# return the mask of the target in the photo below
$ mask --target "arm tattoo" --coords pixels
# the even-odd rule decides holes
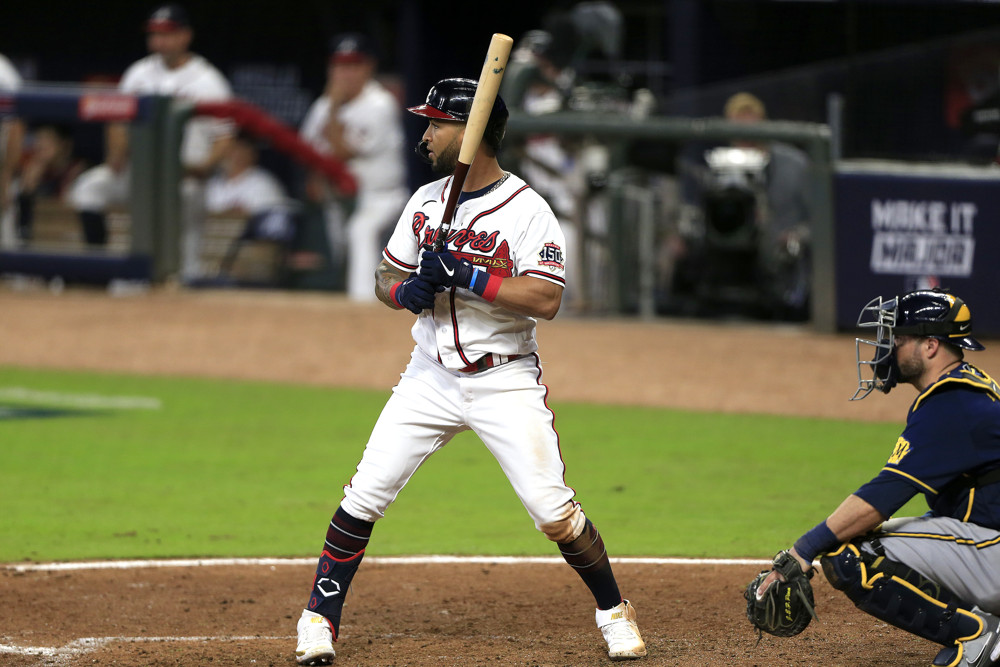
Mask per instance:
[[[378,299],[389,307],[398,310],[399,308],[392,300],[390,296],[390,289],[394,284],[403,280],[407,277],[404,273],[393,267],[383,259],[375,271],[375,292]]]

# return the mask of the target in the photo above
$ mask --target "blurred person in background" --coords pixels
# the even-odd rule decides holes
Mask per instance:
[[[206,209],[210,213],[237,213],[248,216],[286,203],[287,195],[284,187],[277,177],[259,165],[259,151],[254,138],[241,131],[229,142],[221,159],[219,168],[207,182],[205,196]]]
[[[758,149],[765,153],[768,159],[765,171],[768,209],[765,229],[772,246],[797,241],[804,243],[809,240],[809,225],[812,215],[812,205],[809,197],[807,176],[810,166],[808,157],[801,149],[783,142],[734,141],[733,146]],[[740,92],[729,98],[724,109],[726,119],[737,123],[756,124],[768,119],[765,106],[759,98],[747,92]]]
[[[15,172],[21,160],[21,152],[24,135],[24,125],[20,119],[0,117],[0,221],[4,222],[3,227],[7,228],[7,216],[13,196],[11,189],[11,183]],[[8,58],[0,53],[0,95],[15,92],[21,88],[23,83],[22,78]]]
[[[231,272],[241,247],[245,241],[263,241],[273,244],[277,252],[270,259],[271,281],[281,281],[287,254],[298,236],[299,226],[297,202],[288,199],[285,187],[277,177],[259,164],[259,145],[255,138],[241,131],[229,143],[221,160],[219,168],[206,184],[205,197],[206,211],[210,214],[243,219],[245,223],[242,231],[232,243],[221,261],[219,273],[223,278]]]
[[[380,253],[385,240],[408,198],[404,152],[404,134],[400,100],[375,78],[378,66],[377,52],[369,37],[359,33],[342,33],[331,40],[326,91],[311,105],[300,130],[302,138],[320,152],[345,163],[357,182],[358,190],[353,203],[330,191],[321,176],[310,174],[306,190],[310,199],[325,202],[327,233],[334,262],[346,267],[346,294],[353,301],[375,301],[372,279],[381,259]]]
[[[810,291],[808,252],[813,207],[809,187],[810,160],[801,149],[786,143],[775,141],[734,141],[733,145],[741,148],[756,149],[764,153],[767,161],[763,173],[766,200],[763,211],[759,211],[761,227],[760,264],[768,282],[777,292],[774,297],[785,315],[804,315]],[[724,108],[725,119],[738,123],[755,124],[768,120],[765,104],[758,98],[749,92],[739,92],[728,98]]]
[[[174,96],[199,101],[223,101],[232,97],[230,85],[223,75],[203,57],[189,51],[193,33],[188,12],[180,5],[168,4],[154,10],[145,25],[149,55],[132,64],[124,73],[119,86],[121,92],[130,94]],[[199,261],[204,200],[204,183],[223,156],[232,133],[230,123],[208,118],[194,118],[187,123],[182,141],[181,160],[185,176],[181,185],[183,208],[183,233],[181,255],[181,278],[187,280],[198,277],[201,272]],[[71,195],[72,205],[78,211],[87,245],[104,246],[108,239],[106,214],[109,206],[127,203],[129,192],[129,148],[128,125],[113,122],[107,126],[105,162],[85,172],[74,185]]]
[[[501,86],[501,94],[510,107],[534,116],[556,112],[616,109],[631,114],[633,110],[623,87],[580,74],[591,60],[620,60],[624,34],[624,21],[620,10],[609,2],[581,2],[568,10],[555,10],[546,16],[544,28],[525,31],[512,52]],[[564,299],[575,311],[587,310],[600,301],[608,283],[607,202],[605,190],[611,156],[607,145],[591,137],[574,137],[550,133],[536,133],[517,138],[508,145],[504,159],[515,159],[524,179],[549,202],[559,220],[566,239],[566,254],[575,260],[569,264],[577,269],[568,272]]]
[[[783,142],[739,139],[704,151],[704,157],[684,163],[685,191],[677,228],[665,237],[660,258],[664,293],[672,308],[724,314],[722,306],[738,308],[744,314],[782,320],[800,320],[808,318],[810,289],[810,227],[814,212],[809,178],[812,165],[804,151]],[[722,111],[726,120],[740,124],[759,124],[769,119],[763,102],[750,92],[739,92],[728,98]],[[693,293],[698,304],[682,306],[685,291]]]
[[[583,259],[580,255],[580,201],[584,194],[583,178],[578,173],[578,140],[546,133],[518,137],[509,147],[509,153],[519,164],[519,169],[530,186],[546,199],[557,216],[566,239],[566,252],[582,265]],[[554,42],[553,34],[545,30],[530,30],[523,35],[512,52],[499,92],[511,106],[532,116],[566,110],[569,95],[568,82],[563,75],[572,73],[564,68],[569,59],[570,49],[568,45]],[[584,294],[579,281],[580,272],[567,272],[566,298],[576,309]]]
[[[20,168],[12,187],[16,204],[18,240],[23,243],[32,240],[36,199],[40,197],[65,203],[72,184],[86,168],[86,161],[74,155],[74,140],[68,127],[53,125],[43,125],[30,132],[26,138]]]

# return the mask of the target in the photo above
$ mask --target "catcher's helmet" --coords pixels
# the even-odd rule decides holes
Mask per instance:
[[[439,81],[429,90],[424,104],[407,108],[409,111],[420,116],[439,120],[465,122],[468,120],[478,83],[474,80],[462,78],[450,78]],[[506,105],[498,94],[493,105],[487,125],[484,132],[483,141],[495,151],[499,150],[504,135],[509,114]]]
[[[856,339],[859,384],[852,401],[866,397],[875,388],[886,394],[897,384],[899,372],[895,355],[895,335],[908,335],[934,338],[963,349],[978,351],[986,348],[972,336],[972,318],[968,306],[958,297],[939,290],[918,290],[899,297],[883,301],[881,297],[876,297],[863,308],[858,321],[858,327],[876,329],[876,340]],[[876,348],[872,361],[861,361],[861,344],[871,345]],[[863,371],[866,366],[872,370],[872,379],[863,378]]]

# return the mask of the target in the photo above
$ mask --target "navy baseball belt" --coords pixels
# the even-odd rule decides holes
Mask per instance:
[[[518,359],[526,355],[503,355],[492,353],[488,353],[476,361],[460,369],[459,372],[466,373],[477,373]]]

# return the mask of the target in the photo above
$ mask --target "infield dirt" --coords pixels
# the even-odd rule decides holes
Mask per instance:
[[[310,384],[384,389],[394,385],[410,352],[409,315],[377,305],[358,305],[330,295],[224,291],[216,292],[158,291],[114,299],[98,291],[72,290],[61,293],[0,291],[3,322],[0,365],[290,381]],[[294,625],[312,577],[312,567],[289,564],[58,572],[0,569],[0,665],[293,665]],[[538,328],[544,377],[554,400],[902,422],[912,396],[906,390],[849,403],[856,381],[853,334],[821,334],[802,326],[660,320],[584,319],[562,316]],[[367,560],[360,569],[347,602],[337,665],[608,665],[588,592],[568,567],[556,564],[401,565]],[[758,638],[745,619],[742,589],[760,567],[743,565],[649,565],[622,562],[615,567],[623,590],[636,607],[650,655],[638,664],[721,666],[839,665],[904,666],[929,664],[937,647],[862,614],[819,576],[814,581],[820,620],[794,639]],[[1000,346],[988,345],[974,360],[988,370],[1000,370]],[[12,654],[3,647],[35,647],[37,651]]]

